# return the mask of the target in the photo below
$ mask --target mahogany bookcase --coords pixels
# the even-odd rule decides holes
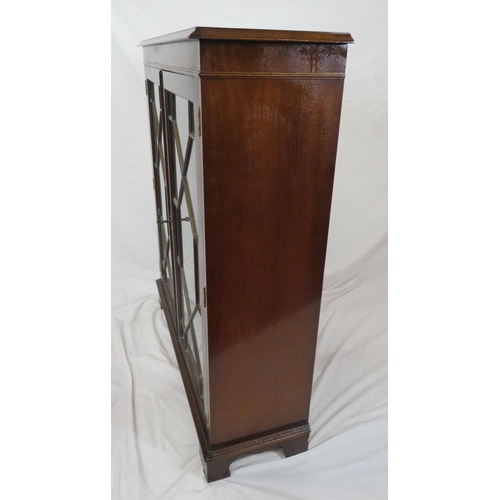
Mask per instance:
[[[165,314],[200,443],[202,461],[208,482],[228,477],[230,463],[239,456],[281,445],[287,457],[307,450],[310,431],[308,420],[334,175],[347,49],[353,40],[348,33],[331,33],[197,27],[142,42],[149,111],[161,276],[157,282],[162,308]]]

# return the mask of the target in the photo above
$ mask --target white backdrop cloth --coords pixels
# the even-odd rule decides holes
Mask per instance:
[[[120,0],[113,3],[112,50],[112,250],[113,254],[112,367],[112,496],[114,500],[241,499],[353,500],[387,498],[387,179],[386,172],[387,84],[386,3],[381,1],[355,0],[301,2],[292,0],[216,1],[157,2]],[[351,32],[356,43],[349,48],[329,240],[310,415],[311,433],[309,452],[285,459],[278,450],[244,457],[233,462],[229,479],[207,484],[202,471],[197,438],[163,313],[159,306],[155,282],[158,276],[156,235],[148,123],[141,50],[135,46],[142,40],[197,25]]]

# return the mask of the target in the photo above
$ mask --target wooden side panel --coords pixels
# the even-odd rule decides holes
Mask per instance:
[[[343,85],[343,79],[278,79],[256,78],[202,78],[202,114],[207,278],[207,300],[210,379],[210,443],[215,445],[303,421],[308,418],[329,220]]]

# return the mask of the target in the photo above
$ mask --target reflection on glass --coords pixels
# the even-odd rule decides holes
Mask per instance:
[[[173,148],[175,152],[175,171],[174,210],[180,229],[177,234],[178,244],[177,264],[179,273],[181,292],[180,300],[182,305],[180,323],[181,327],[180,340],[196,374],[199,395],[203,398],[203,368],[200,356],[202,349],[202,325],[200,301],[198,238],[199,216],[197,175],[193,151],[195,134],[194,127],[194,110],[193,103],[168,92],[169,100],[169,118],[172,129]]]

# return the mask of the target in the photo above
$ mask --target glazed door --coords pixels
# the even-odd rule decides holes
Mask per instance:
[[[171,209],[170,182],[169,168],[167,163],[165,106],[158,73],[150,72],[146,81],[146,87],[148,98],[153,167],[153,184],[155,195],[159,253],[159,266],[162,280],[166,286],[167,302],[171,316],[175,317],[174,270],[171,231],[172,214]]]
[[[158,116],[157,132],[162,132],[163,138],[156,143],[163,152],[156,155],[155,176],[160,179],[161,193],[156,195],[158,213],[162,215],[159,221],[160,248],[162,277],[171,293],[172,316],[176,325],[176,336],[186,356],[193,385],[199,397],[201,406],[208,416],[208,357],[206,335],[205,280],[202,171],[201,166],[201,135],[199,93],[199,79],[165,71],[150,71],[146,73],[151,89],[150,95],[159,91],[160,110],[156,112]],[[155,100],[150,98],[151,121],[155,121]],[[158,86],[148,78],[158,78]],[[158,195],[166,192],[164,199]],[[165,200],[166,210],[162,209]]]

